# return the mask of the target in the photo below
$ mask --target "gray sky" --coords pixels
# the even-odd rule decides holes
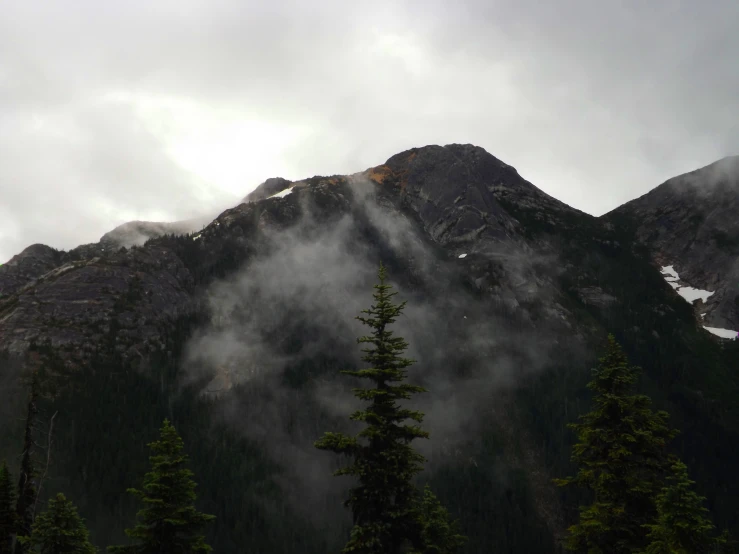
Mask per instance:
[[[0,3],[0,263],[36,241],[66,249],[98,239],[103,233],[130,219],[177,220],[229,207],[267,177],[301,178],[318,174],[351,173],[380,163],[401,150],[428,144],[475,143],[514,167],[538,187],[580,210],[599,215],[677,175],[739,152],[739,2],[728,0],[575,1],[571,0],[338,1],[132,0],[128,2],[11,0]]]

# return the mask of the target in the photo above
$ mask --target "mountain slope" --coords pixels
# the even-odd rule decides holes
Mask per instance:
[[[644,195],[623,205],[603,216],[604,220],[620,224],[632,234],[635,240],[647,248],[653,261],[661,266],[672,265],[684,282],[695,288],[707,290],[714,293],[705,302],[700,304],[697,311],[705,314],[704,323],[721,328],[739,330],[739,216],[739,156],[725,158],[707,166],[671,179]]]
[[[101,242],[62,253],[35,246],[0,277],[0,347],[19,356],[35,343],[57,378],[71,383],[57,401],[70,424],[63,425],[54,483],[72,491],[100,541],[121,540],[120,516],[133,508],[115,496],[145,464],[145,452],[136,442],[166,414],[185,428],[185,439],[193,441],[195,472],[203,477],[204,510],[220,517],[211,542],[219,551],[324,551],[337,548],[348,524],[340,503],[344,485],[331,478],[331,462],[313,450],[312,441],[325,429],[341,429],[351,408],[349,386],[337,372],[359,364],[355,337],[362,331],[353,319],[366,305],[380,259],[409,305],[397,331],[411,343],[412,378],[432,391],[420,403],[433,439],[421,447],[429,460],[426,477],[471,537],[466,551],[552,552],[581,498],[565,496],[551,486],[549,478],[569,474],[569,433],[564,426],[587,408],[585,383],[606,332],[614,332],[634,361],[646,368],[642,387],[670,412],[683,432],[675,447],[691,468],[720,525],[737,527],[738,486],[728,470],[739,463],[739,387],[736,349],[702,330],[691,307],[664,281],[646,243],[633,242],[635,216],[596,218],[558,202],[521,177],[516,170],[472,144],[414,148],[355,175],[269,180],[195,234],[159,236],[131,249],[112,249]],[[270,526],[292,517],[291,534]]]

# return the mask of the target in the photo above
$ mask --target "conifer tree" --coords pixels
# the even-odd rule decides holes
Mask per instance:
[[[88,530],[73,503],[60,492],[56,497],[49,500],[48,509],[36,517],[32,527],[31,536],[20,536],[17,540],[32,551],[42,554],[94,554],[98,551],[90,542]]]
[[[15,498],[13,486],[9,470],[4,460],[0,468],[0,554],[11,554],[14,536],[16,527]]]
[[[401,356],[409,344],[401,337],[395,337],[389,327],[403,311],[406,303],[393,304],[392,286],[386,283],[386,269],[381,265],[379,271],[379,283],[374,286],[374,304],[357,319],[371,328],[371,334],[357,339],[357,343],[369,345],[362,358],[371,367],[355,371],[342,371],[341,373],[369,380],[374,386],[370,388],[354,388],[354,396],[370,404],[363,410],[359,410],[350,415],[351,420],[363,422],[367,425],[357,436],[352,437],[339,433],[328,432],[314,444],[317,448],[341,454],[353,459],[350,465],[336,471],[335,475],[347,475],[357,477],[359,485],[351,489],[345,505],[352,510],[354,527],[343,552],[362,553],[395,554],[411,546],[419,551],[425,547],[422,538],[423,521],[419,519],[418,491],[411,481],[423,468],[424,457],[410,446],[412,440],[430,436],[419,425],[423,418],[423,413],[399,407],[397,401],[410,399],[413,394],[427,392],[424,388],[406,383],[407,369],[415,361]]]
[[[418,513],[417,517],[420,524],[420,545],[409,554],[451,554],[458,551],[468,539],[459,533],[458,521],[451,521],[448,511],[443,506],[427,484],[422,495],[418,500]]]
[[[36,469],[34,460],[36,445],[33,435],[36,416],[38,412],[37,405],[39,394],[39,378],[38,371],[34,370],[31,374],[29,396],[27,406],[27,413],[24,428],[24,439],[20,470],[16,511],[17,536],[30,536],[34,516],[33,512],[38,492],[36,485]],[[27,552],[27,547],[20,541],[15,542],[15,554],[22,554]]]
[[[196,483],[192,480],[193,472],[185,467],[189,460],[188,456],[183,453],[184,443],[170,422],[166,418],[160,431],[160,440],[148,444],[152,451],[150,458],[151,471],[145,474],[143,491],[132,488],[127,490],[143,502],[144,506],[137,514],[138,523],[131,529],[125,529],[126,534],[138,542],[133,545],[107,547],[112,554],[187,554],[211,552],[212,548],[206,542],[201,530],[216,517],[199,512],[194,507]]]
[[[659,492],[671,465],[665,446],[678,433],[667,426],[668,415],[665,411],[652,412],[649,396],[635,394],[634,389],[640,369],[631,365],[613,335],[609,335],[606,354],[593,371],[593,379],[587,386],[594,394],[592,411],[580,417],[581,422],[567,425],[577,432],[578,441],[573,450],[572,460],[580,466],[575,477],[554,480],[560,486],[574,485],[590,489],[594,494],[594,501],[588,506],[581,507],[579,522],[568,529],[567,549],[594,554],[611,554],[630,553],[641,550],[648,545],[644,525],[652,522],[656,515],[655,498]]]
[[[642,554],[713,554],[722,545],[727,542],[725,537],[716,537],[714,526],[706,516],[708,510],[703,505],[705,498],[698,495],[691,487],[696,483],[688,478],[686,465],[677,459],[672,466],[673,474],[668,477],[668,483],[657,497],[656,502],[658,515],[655,523],[647,524],[649,545]]]

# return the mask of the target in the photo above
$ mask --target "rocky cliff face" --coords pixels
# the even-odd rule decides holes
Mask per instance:
[[[517,212],[530,211],[534,217],[551,225],[561,224],[569,217],[589,217],[546,194],[519,176],[515,168],[504,163],[480,148],[470,145],[450,145],[445,147],[433,146],[410,150],[392,157],[383,165],[370,170],[369,176],[379,183],[393,183],[400,187],[402,196],[419,216],[426,230],[435,241],[441,244],[469,244],[474,242],[482,251],[499,242],[521,241],[526,232],[521,223],[507,207],[514,205]]]
[[[58,266],[62,257],[59,252],[43,244],[35,244],[28,247],[12,258],[5,264],[0,266],[0,299],[10,296],[27,284]]]
[[[0,345],[10,353],[21,354],[33,343],[46,344],[63,351],[71,359],[82,360],[104,345],[130,356],[142,356],[164,346],[160,338],[167,326],[191,308],[192,279],[180,260],[171,251],[158,247],[126,250],[74,261],[68,256],[58,264],[42,266],[38,257],[20,257],[19,266],[29,269],[21,275],[26,282],[12,293],[0,298]]]
[[[628,227],[637,241],[648,249],[655,264],[659,266],[673,265],[682,282],[695,288],[714,292],[704,303],[700,301],[696,303],[696,313],[705,313],[704,323],[716,327],[735,330],[739,327],[739,155],[722,159],[705,167],[669,180],[644,195],[621,206],[602,218]]]
[[[621,248],[613,229],[625,221],[635,225],[636,238],[650,247],[656,262],[673,264],[692,285],[717,289],[707,304],[708,320],[739,326],[732,282],[737,282],[737,241],[739,221],[731,216],[736,208],[736,157],[672,180],[600,220],[557,201],[521,177],[514,168],[472,144],[419,147],[396,155],[380,165],[351,176],[316,177],[296,182],[278,178],[268,180],[235,207],[224,212],[198,232],[187,236],[188,250],[198,259],[197,268],[182,261],[183,251],[163,242],[120,248],[168,233],[185,233],[194,226],[193,221],[170,224],[132,222],[107,233],[98,243],[85,245],[64,253],[42,245],[32,245],[0,269],[0,344],[4,349],[20,353],[33,342],[51,342],[84,357],[106,333],[116,332],[116,349],[142,356],[163,341],[157,330],[198,303],[196,282],[231,257],[234,268],[275,241],[274,233],[294,226],[307,214],[324,227],[361,208],[368,193],[375,197],[381,209],[407,219],[419,240],[426,240],[439,247],[440,262],[462,273],[462,279],[496,306],[514,311],[524,319],[573,331],[581,338],[588,332],[572,309],[582,306],[605,311],[618,300],[617,293],[602,280],[601,261],[590,266],[573,261],[592,258],[592,248],[615,252]],[[712,189],[700,186],[710,176]]]

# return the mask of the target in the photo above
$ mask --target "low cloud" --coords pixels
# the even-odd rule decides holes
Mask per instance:
[[[323,226],[308,214],[294,228],[267,236],[273,247],[269,254],[254,259],[232,277],[214,284],[207,293],[212,322],[196,334],[188,348],[187,365],[193,376],[216,373],[208,389],[222,395],[224,417],[251,439],[257,441],[286,470],[279,479],[298,509],[320,526],[341,511],[327,515],[327,496],[339,496],[348,483],[330,476],[339,461],[311,445],[326,430],[357,431],[346,418],[362,405],[351,394],[352,379],[338,374],[338,369],[362,366],[356,337],[369,332],[355,317],[369,306],[381,250],[405,267],[389,277],[399,293],[396,299],[409,302],[392,329],[410,343],[407,355],[418,362],[409,369],[409,380],[427,387],[430,392],[416,396],[413,406],[427,413],[424,427],[431,432],[431,441],[418,441],[417,447],[436,465],[475,436],[476,421],[499,390],[507,389],[548,364],[551,339],[531,328],[518,327],[502,313],[491,313],[490,304],[461,289],[449,288],[459,274],[453,261],[438,259],[406,216],[375,195],[374,185],[357,178],[351,187],[355,210],[330,227]],[[305,380],[298,388],[290,383],[290,375],[307,369],[300,363],[311,358],[314,374],[298,377]],[[369,231],[380,243],[372,245],[360,233]],[[321,372],[321,361],[333,364],[331,372]]]
[[[545,5],[508,0],[378,1],[367,4],[324,0],[308,4],[287,0],[266,4],[228,0],[151,3],[138,0],[115,4],[78,0],[62,3],[4,2],[0,11],[0,263],[36,241],[67,249],[92,240],[127,220],[171,221],[196,216],[204,205],[226,208],[269,176],[292,178],[364,170],[407,148],[432,144],[467,143],[479,144],[554,197],[592,214],[601,214],[668,179],[737,152],[738,73],[735,69],[737,2],[720,0],[706,4],[671,1],[600,3],[566,0]]]

